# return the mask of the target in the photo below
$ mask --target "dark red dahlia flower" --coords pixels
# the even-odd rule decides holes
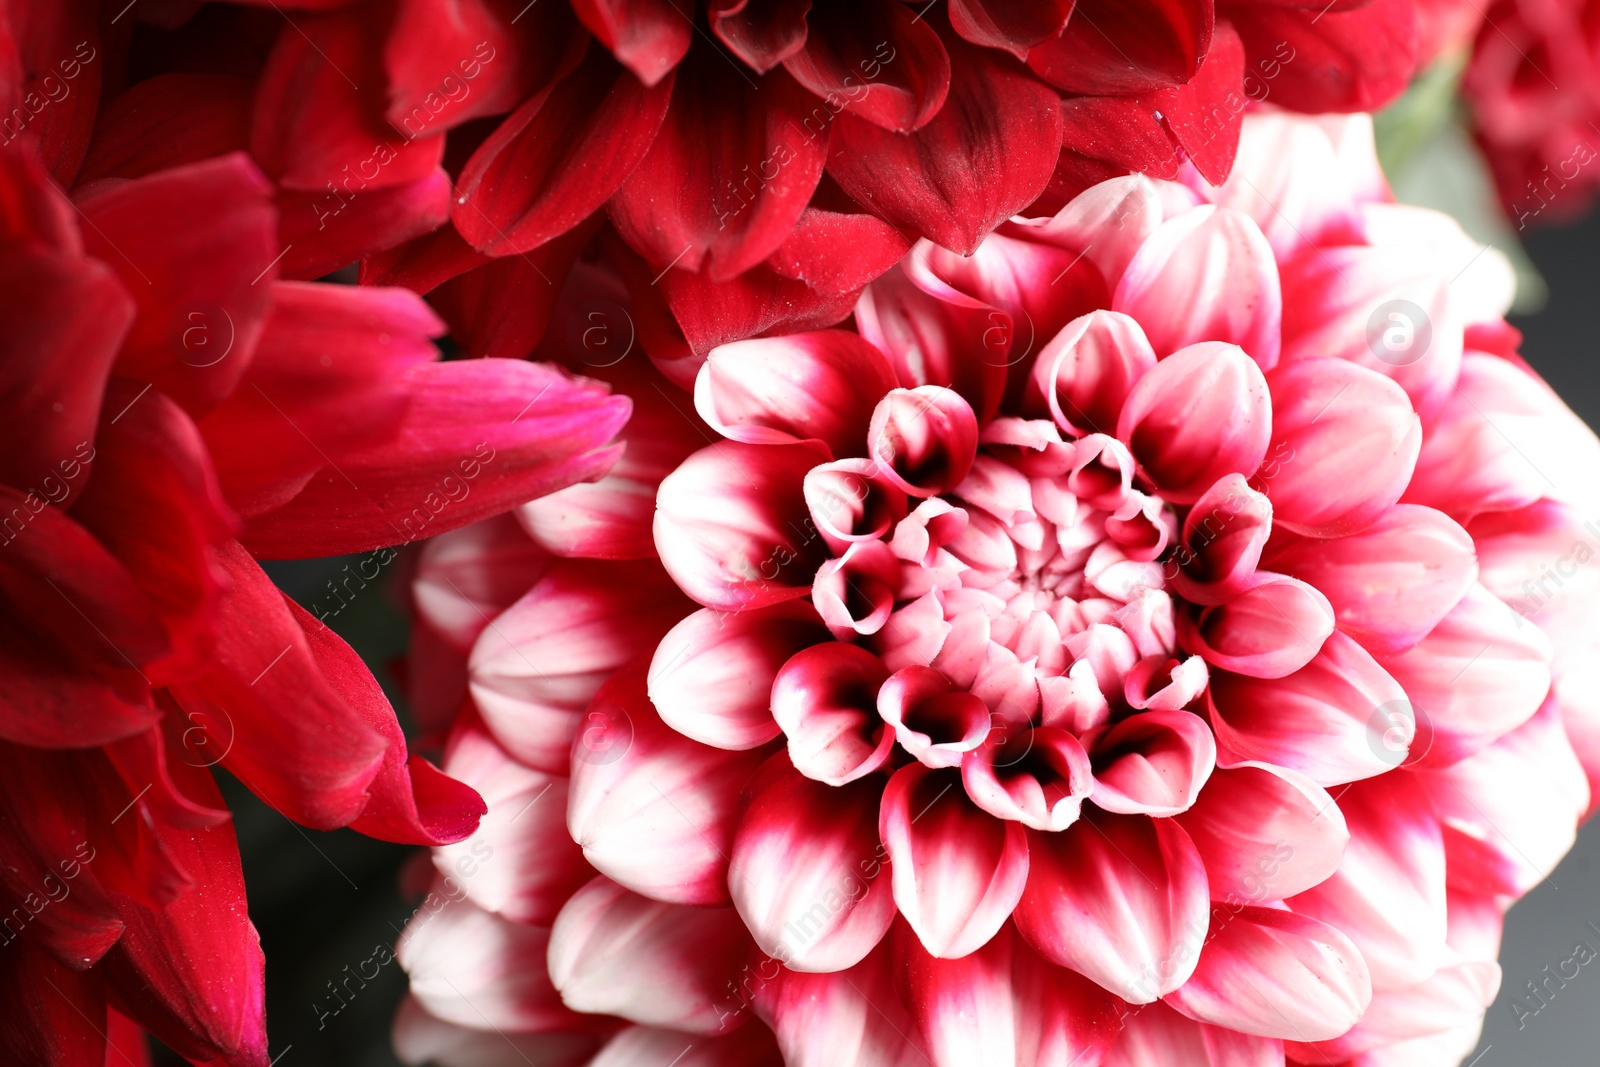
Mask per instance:
[[[194,1062],[266,1065],[261,953],[247,915],[235,837],[209,768],[220,764],[276,810],[312,828],[350,827],[388,841],[439,845],[470,834],[485,808],[477,793],[409,751],[392,709],[359,657],[322,623],[278,592],[255,559],[348,553],[404,543],[493,515],[531,498],[605,473],[621,450],[610,443],[631,408],[603,386],[539,364],[499,359],[438,363],[439,319],[410,291],[280,281],[279,215],[271,184],[242,152],[190,162],[115,166],[64,195],[46,172],[42,150],[61,179],[82,155],[88,129],[73,95],[56,96],[0,149],[0,625],[0,977],[6,991],[0,1057],[6,1063],[97,1064],[144,1028]],[[25,56],[19,100],[66,83],[37,78],[38,58],[77,33],[71,5],[19,26],[0,42]],[[92,47],[76,77],[104,58]]]
[[[537,343],[564,274],[598,222],[606,221],[662,313],[657,344],[702,354],[717,344],[765,332],[823,327],[844,319],[862,288],[922,237],[966,254],[1008,216],[1054,209],[1092,183],[1133,170],[1171,179],[1186,159],[1215,182],[1227,177],[1249,100],[1314,111],[1372,109],[1397,94],[1413,73],[1436,4],[1389,0],[1288,3],[1263,0],[1052,0],[1043,3],[759,0],[527,3],[516,0],[294,0],[257,6],[145,0],[104,41],[130,75],[110,88],[98,121],[76,114],[78,140],[58,153],[58,178],[121,176],[246,149],[275,184],[286,275],[309,278],[361,258],[364,279],[424,291],[473,353],[523,356]]]

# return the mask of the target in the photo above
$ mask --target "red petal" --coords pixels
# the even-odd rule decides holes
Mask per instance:
[[[529,98],[488,137],[468,161],[461,174],[452,213],[456,227],[470,244],[491,256],[526,252],[575,227],[615,193],[655,141],[675,88],[672,78],[650,89],[641,85],[595,46],[581,66],[559,82]]]
[[[1205,179],[1213,185],[1221,185],[1231,171],[1238,144],[1246,102],[1244,94],[1245,53],[1237,32],[1226,20],[1216,27],[1216,32],[1196,74],[1183,85],[1153,93],[1142,100],[1161,114],[1170,132]]]
[[[254,85],[250,79],[232,74],[178,72],[158,75],[131,85],[108,103],[100,114],[89,149],[76,180],[80,188],[100,178],[138,178],[156,172],[247,149],[249,142],[250,108]]]
[[[88,4],[35,5],[11,5],[7,17],[8,44],[14,46],[16,69],[0,79],[0,114],[6,116],[2,133],[8,142],[25,131],[37,139],[39,155],[61,186],[70,188],[87,147],[101,93],[102,72],[107,62],[97,24],[99,12]]]
[[[1047,0],[1037,4],[1015,5],[1002,0],[952,0],[949,11],[952,26],[959,35],[975,44],[1009,51],[1019,59],[1025,60],[1031,48],[1060,34],[1075,6],[1074,0]]]
[[[827,974],[811,974],[783,970],[775,960],[764,959],[753,971],[762,980],[754,992],[757,1007],[771,1024],[788,1067],[925,1067],[931,1061],[920,1046],[922,1041],[914,1018],[907,1012],[895,987],[892,954],[885,944],[849,971]]]
[[[0,1026],[0,1054],[8,1062],[18,1064],[49,1064],[53,1067],[108,1067],[108,1054],[105,1030],[107,1013],[100,974],[72,972],[27,942],[7,948],[0,960],[0,996],[10,1006]],[[126,1045],[122,1058],[139,1052]]]
[[[654,86],[669,74],[689,49],[693,34],[691,19],[670,0],[573,0],[574,9],[587,28],[626,66],[647,86]]]
[[[549,4],[530,8],[514,0],[402,0],[384,44],[384,67],[388,77],[388,121],[409,137],[440,132],[477,117],[504,114],[580,61],[585,39],[567,4]]]
[[[812,0],[716,0],[711,5],[709,17],[713,33],[741,60],[758,73],[764,74],[805,46],[808,30],[806,16],[812,6]]]
[[[439,227],[449,220],[451,184],[443,168],[437,168],[413,182],[364,191],[356,197],[330,192],[281,191],[276,202],[279,215],[278,242],[288,250],[278,262],[277,271],[286,278],[315,279],[368,255],[397,245]]]
[[[252,122],[251,151],[264,170],[285,188],[308,192],[336,187],[344,195],[415,181],[428,175],[441,161],[445,138],[431,135],[416,138],[386,121],[386,78],[380,53],[383,29],[372,22],[380,16],[357,6],[333,12],[296,16],[290,29],[280,32],[257,85]]]
[[[890,0],[871,0],[848,9],[825,4],[810,13],[804,48],[784,61],[785,68],[803,86],[826,101],[830,111],[837,113],[841,108],[887,130],[908,133],[925,125],[944,104],[951,79],[950,60],[934,29],[903,4]]]
[[[103,421],[99,433],[96,472],[71,512],[124,564],[161,619],[172,649],[170,657],[145,669],[154,686],[197,668],[208,650],[222,579],[212,551],[231,537],[232,516],[223,500],[201,436],[183,410],[157,390],[145,396],[130,383],[117,379],[108,393],[109,403],[123,411],[114,421]]]
[[[519,359],[529,356],[542,340],[554,312],[559,291],[557,280],[565,277],[600,221],[596,218],[593,225],[582,224],[531,251],[497,258],[441,283],[430,295],[430,302],[450,326],[452,337],[471,355]]]
[[[119,910],[126,925],[122,938],[102,962],[113,1005],[179,1053],[195,1060],[223,1059],[232,1067],[265,1067],[268,1061],[263,992],[264,961],[255,930],[248,917],[237,843],[231,822],[203,830],[161,830],[162,843],[195,879],[197,887],[159,910],[126,899]],[[207,769],[179,764],[173,767],[185,792],[213,808],[225,805]]]
[[[359,815],[367,803],[367,788],[382,766],[387,741],[324,675],[296,611],[242,548],[234,543],[218,553],[231,584],[219,613],[217,646],[208,672],[173,687],[173,693],[199,732],[189,742],[206,767],[222,761],[241,781],[287,817],[322,830],[347,825]]]
[[[137,303],[139,313],[115,368],[120,375],[154,384],[198,416],[233,391],[248,367],[267,316],[272,288],[256,284],[279,252],[269,186],[246,155],[239,153],[112,185],[83,199],[79,206],[87,221],[85,248],[114,268]]]
[[[1409,0],[1375,0],[1352,10],[1340,11],[1277,4],[1229,5],[1225,9],[1242,38],[1248,57],[1276,56],[1281,62],[1281,74],[1270,84],[1274,102],[1294,110],[1313,113],[1375,111],[1399,94],[1410,80],[1417,61],[1415,5]],[[1290,48],[1289,58],[1282,54],[1284,44]]]
[[[490,259],[467,244],[452,223],[386,251],[374,252],[362,259],[359,282],[363,286],[394,286],[407,288],[419,294],[426,294],[445,281],[475,267],[488,263]]]
[[[724,56],[698,55],[676,74],[672,105],[653,145],[610,203],[610,216],[623,238],[659,270],[671,264],[689,272],[705,269],[713,281],[727,281],[760,263],[779,248],[794,228],[822,174],[828,143],[828,112],[788,74],[777,70],[754,84]],[[671,197],[660,195],[663,189],[676,190]]]
[[[1211,45],[1213,21],[1211,0],[1078,0],[1062,34],[1028,52],[1028,65],[1049,83],[1069,92],[1096,95],[1131,95],[1183,84],[1194,76]]]
[[[329,460],[342,466],[351,453],[392,437],[407,402],[407,369],[437,357],[437,349],[429,341],[443,326],[420,299],[405,291],[281,282],[272,288],[273,306],[247,377],[235,394],[199,421],[228,502],[247,519],[276,508],[294,496]]]
[[[953,251],[971,255],[987,232],[1034,201],[1044,189],[1056,164],[1063,129],[1057,94],[1000,58],[953,39],[945,41],[952,63],[950,97],[933,120],[912,135],[889,132],[849,113],[839,116],[828,171],[855,200],[898,228],[914,231]]]
[[[787,240],[773,256],[775,266],[758,266],[724,283],[713,280],[709,274],[670,269],[659,282],[671,313],[693,353],[702,354],[721,344],[752,337],[818,329],[833,326],[848,317],[857,297],[857,290],[832,291],[837,280],[825,276],[816,278],[816,289],[809,282],[819,272],[804,263],[793,264],[780,261],[792,244]],[[894,246],[885,240],[875,248],[866,265],[857,269],[847,256],[832,266],[863,274],[886,267],[889,257],[883,249]],[[641,323],[641,333],[648,348],[650,341]]]
[[[610,396],[597,383],[573,378],[546,365],[499,359],[417,365],[405,379],[413,395],[396,441],[362,450],[319,471],[304,490],[285,506],[250,521],[243,536],[254,552],[269,558],[298,558],[363,551],[439,533],[507,510],[523,501],[603,474],[615,460],[618,448],[606,445],[628,418],[627,398]]]

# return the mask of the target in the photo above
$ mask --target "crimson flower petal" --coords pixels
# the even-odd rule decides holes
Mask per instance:
[[[1213,26],[1212,3],[1208,0],[1078,0],[1062,33],[1028,52],[1028,65],[1049,83],[1072,93],[1099,95],[1131,95],[1182,84],[1192,78],[1210,49]]]
[[[661,82],[685,56],[693,39],[693,22],[670,0],[573,0],[572,6],[586,27],[646,86],[654,86]]]

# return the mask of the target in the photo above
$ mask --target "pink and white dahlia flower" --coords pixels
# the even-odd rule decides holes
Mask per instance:
[[[711,351],[688,397],[642,364],[599,372],[637,403],[629,457],[609,478],[543,499],[520,516],[531,543],[503,526],[481,537],[483,573],[512,558],[537,584],[492,620],[456,638],[472,699],[455,729],[445,768],[483,793],[490,810],[475,838],[434,851],[441,879],[399,949],[413,986],[396,1033],[406,1058],[461,1066],[505,1054],[501,1031],[542,1064],[846,1065],[1448,1065],[1471,1049],[1497,988],[1501,915],[1568,850],[1600,765],[1593,602],[1597,440],[1514,353],[1509,267],[1439,214],[1390,203],[1365,118],[1310,119],[1256,112],[1246,122],[1238,167],[1225,186],[1121,177],[1090,188],[1050,219],[1013,219],[965,258],[924,243],[862,295],[851,328],[744,340]],[[570,296],[589,300],[603,279],[583,277]],[[482,618],[511,598],[482,593]],[[441,553],[469,572],[472,552]]]

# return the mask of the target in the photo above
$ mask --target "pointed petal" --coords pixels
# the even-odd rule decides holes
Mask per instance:
[[[1049,83],[1074,94],[1131,95],[1185,83],[1193,77],[1212,42],[1212,6],[1202,0],[1078,0],[1063,33],[1029,52],[1028,65]]]
[[[717,905],[728,903],[728,856],[737,824],[741,789],[766,755],[765,751],[731,752],[690,741],[664,724],[648,701],[644,665],[638,663],[612,676],[591,704],[590,714],[600,718],[575,742],[567,827],[591,864],[609,877],[636,892],[674,903]]]
[[[880,816],[880,834],[891,862],[895,902],[929,953],[945,959],[963,956],[986,943],[1000,928],[1022,894],[1028,871],[1028,844],[1020,823],[996,820],[969,801],[954,770],[936,771],[912,764],[896,772],[884,792]]]
[[[1201,857],[1183,829],[1174,820],[1095,814],[1079,820],[1059,835],[1030,834],[1030,875],[1016,914],[1017,928],[1045,959],[1078,972],[1131,1003],[1148,1004],[1184,983],[1194,968],[1207,934],[1207,879]]]
[[[1191,808],[1215,766],[1216,750],[1210,729],[1200,717],[1187,711],[1151,710],[1131,715],[1105,730],[1094,730],[1083,737],[1094,767],[1095,787],[1090,799],[1104,811],[1169,818]]]
[[[1179,617],[1178,629],[1182,645],[1216,668],[1260,678],[1282,678],[1300,669],[1312,660],[1336,625],[1334,611],[1327,598],[1314,586],[1300,580],[1258,571],[1250,588],[1228,602]]]
[[[908,133],[927,124],[944,104],[951,79],[951,62],[932,25],[893,0],[869,0],[847,12],[821,4],[809,14],[804,47],[783,61],[785,69],[804,87],[828,102],[830,112],[842,110],[892,132]]]
[[[668,0],[575,0],[573,8],[588,29],[645,85],[654,86],[669,74],[688,51],[693,35],[693,25],[687,16]]]

